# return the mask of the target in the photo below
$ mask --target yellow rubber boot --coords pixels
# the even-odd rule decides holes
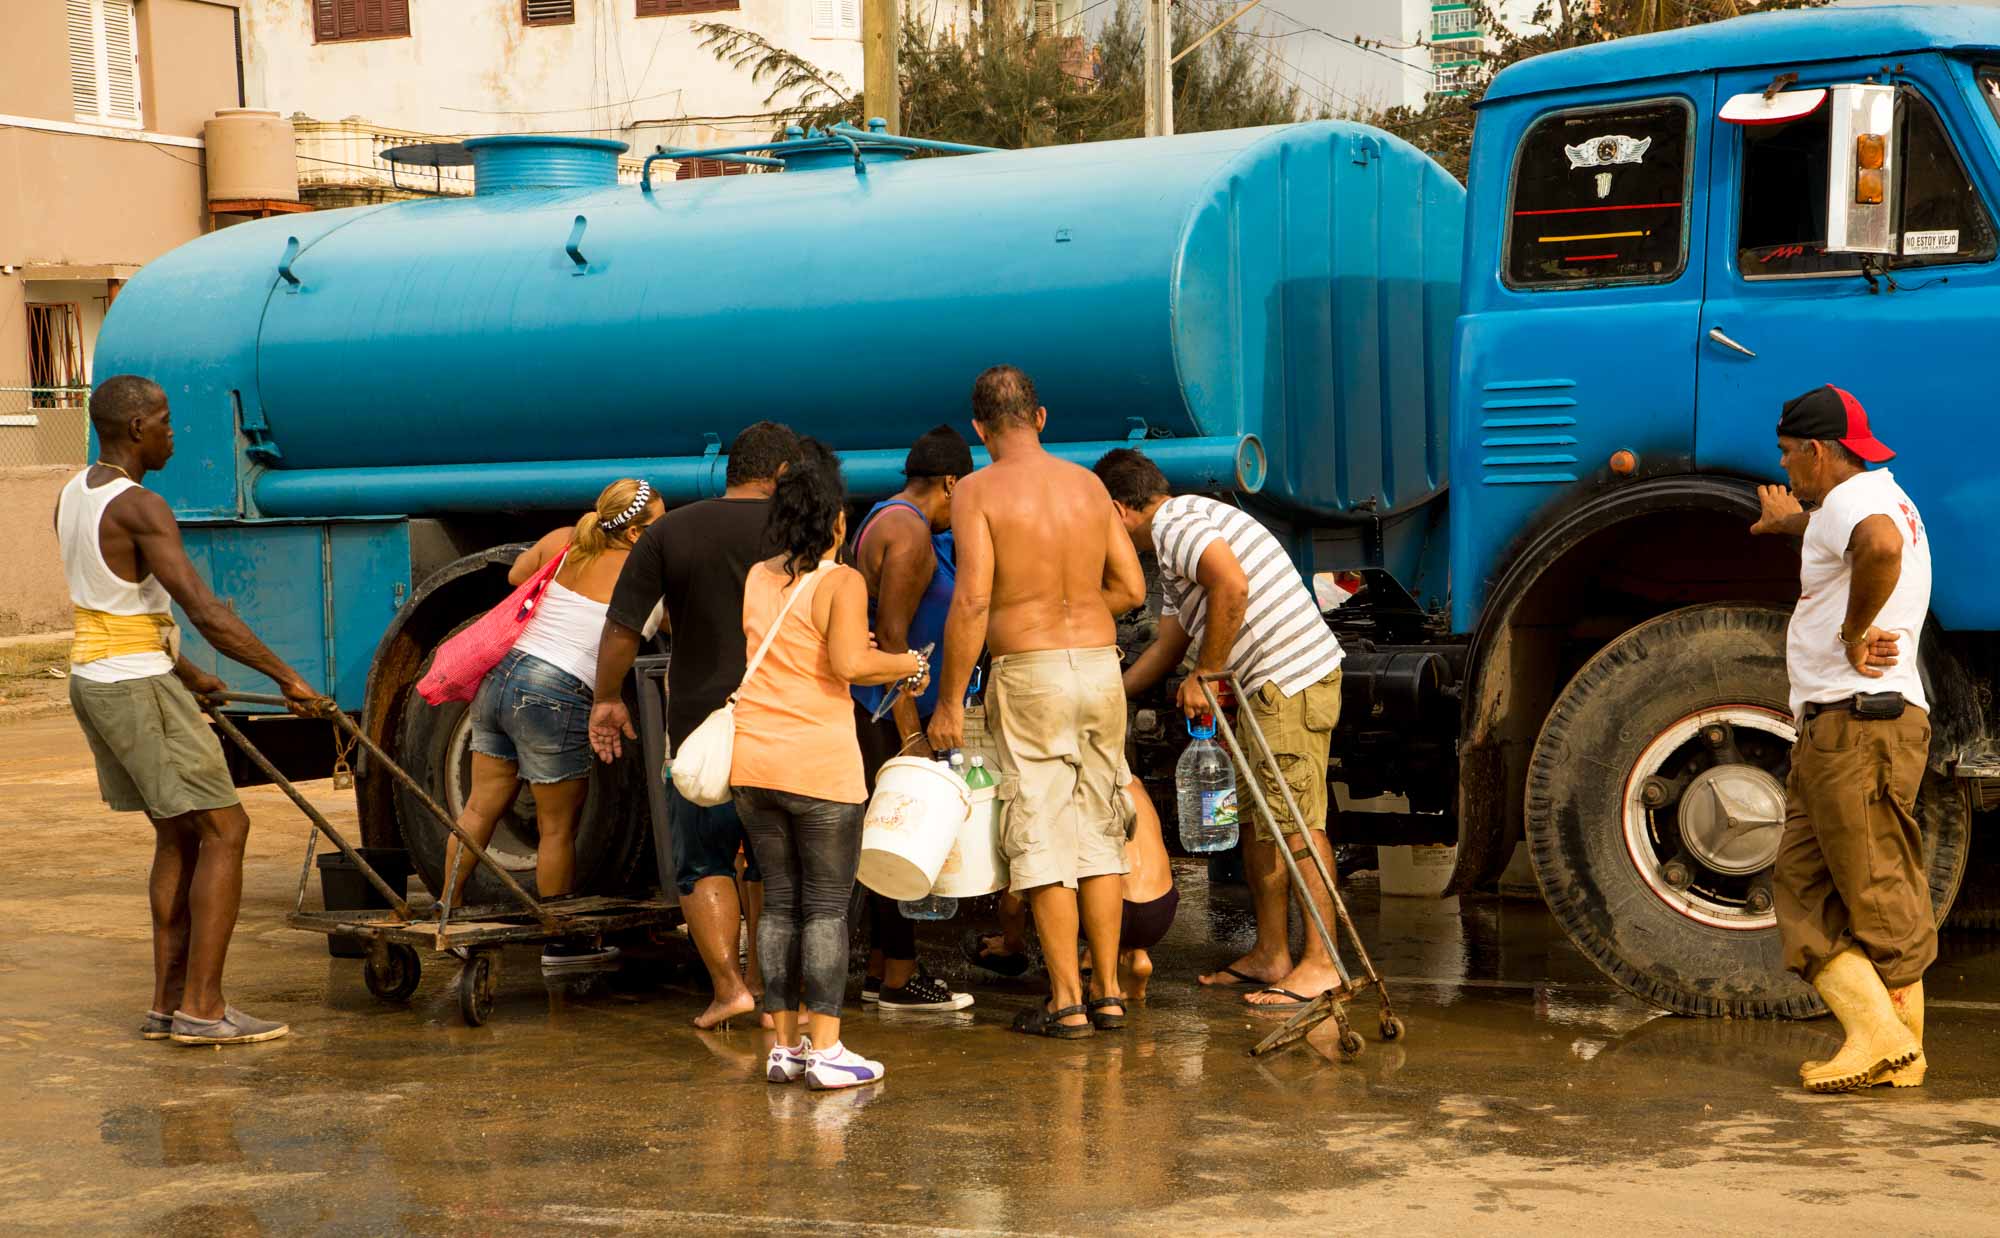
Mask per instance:
[[[1871,961],[1857,949],[1842,951],[1822,965],[1812,983],[1844,1029],[1845,1041],[1836,1056],[1814,1068],[1801,1068],[1801,1079],[1808,1091],[1841,1092],[1869,1086],[1890,1071],[1914,1063],[1922,1051],[1919,1043],[1898,1018],[1896,1008]]]
[[[1900,1022],[1919,1043],[1919,1054],[1913,1063],[1891,1070],[1874,1081],[1874,1086],[1913,1087],[1922,1086],[1927,1070],[1927,1060],[1921,1048],[1924,1031],[1924,999],[1922,981],[1888,992]],[[1801,1079],[1825,1066],[1825,1061],[1809,1060],[1801,1065]]]
[[[1924,997],[1922,980],[1918,980],[1911,985],[1890,991],[1890,996],[1900,1021],[1918,1043],[1918,1054],[1914,1061],[1907,1065],[1890,1070],[1878,1082],[1895,1087],[1914,1087],[1922,1085],[1927,1071],[1927,1060],[1922,1048],[1924,1029]]]

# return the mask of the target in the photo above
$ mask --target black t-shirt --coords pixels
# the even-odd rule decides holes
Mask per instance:
[[[667,730],[675,748],[740,685],[746,663],[742,610],[745,575],[751,566],[776,552],[765,543],[769,500],[724,498],[702,501],[674,509],[644,531],[623,568],[608,606],[609,619],[635,630],[641,629],[656,603],[663,601],[671,631],[672,654],[667,677]]]

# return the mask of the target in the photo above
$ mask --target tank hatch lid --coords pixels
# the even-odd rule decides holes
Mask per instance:
[[[618,158],[630,148],[625,142],[607,139],[531,134],[513,134],[469,138],[458,144],[469,153],[474,169],[474,196],[529,189],[565,189],[609,187],[618,184]]]

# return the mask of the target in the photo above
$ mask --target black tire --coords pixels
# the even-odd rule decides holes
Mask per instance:
[[[644,786],[639,744],[629,741],[620,760],[608,765],[593,759],[588,792],[575,831],[575,890],[582,893],[615,893],[626,890],[650,832],[650,809]],[[433,708],[415,691],[408,692],[396,738],[396,759],[441,807],[456,814],[469,779],[470,754],[464,740],[469,729],[469,702],[449,702]],[[406,786],[396,783],[396,820],[415,870],[434,897],[442,894],[448,830]],[[534,866],[537,835],[531,794],[524,783],[511,810],[503,817],[487,850],[530,894],[537,893]],[[476,867],[467,892],[454,892],[454,905],[473,905],[513,901],[502,882],[483,865]]]
[[[1526,831],[1536,876],[1549,907],[1573,943],[1616,984],[1649,1003],[1680,1014],[1743,1017],[1811,1017],[1825,1012],[1814,991],[1782,967],[1780,942],[1768,915],[1747,900],[1733,919],[1721,903],[1707,922],[1669,903],[1635,861],[1625,828],[1628,787],[1649,748],[1703,711],[1724,710],[1761,722],[1732,731],[1746,737],[1741,764],[1764,763],[1764,772],[1780,779],[1789,766],[1789,749],[1776,733],[1789,730],[1784,646],[1787,614],[1753,605],[1715,604],[1669,612],[1621,635],[1592,658],[1565,687],[1545,723],[1530,762],[1526,795]],[[1970,821],[1964,798],[1949,779],[1928,773],[1917,804],[1934,904],[1942,918],[1962,877]],[[1750,888],[1769,866],[1754,873],[1716,880],[1719,899],[1730,879]]]
[[[1990,824],[1982,827],[1980,841],[1969,858],[1965,876],[1946,923],[1947,929],[1980,933],[2000,931],[2000,858],[1993,854],[1994,847],[2000,844],[2000,835],[1994,832]]]
[[[371,993],[381,1001],[396,1003],[405,1002],[413,995],[419,983],[421,972],[420,960],[415,950],[410,946],[393,943],[387,946],[383,966],[378,969],[372,955],[364,962],[364,982]]]

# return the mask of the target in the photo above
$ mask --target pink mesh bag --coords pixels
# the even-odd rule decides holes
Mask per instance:
[[[431,705],[472,700],[486,674],[513,648],[567,555],[568,550],[548,562],[499,605],[439,646],[430,667],[417,686],[418,693]]]

